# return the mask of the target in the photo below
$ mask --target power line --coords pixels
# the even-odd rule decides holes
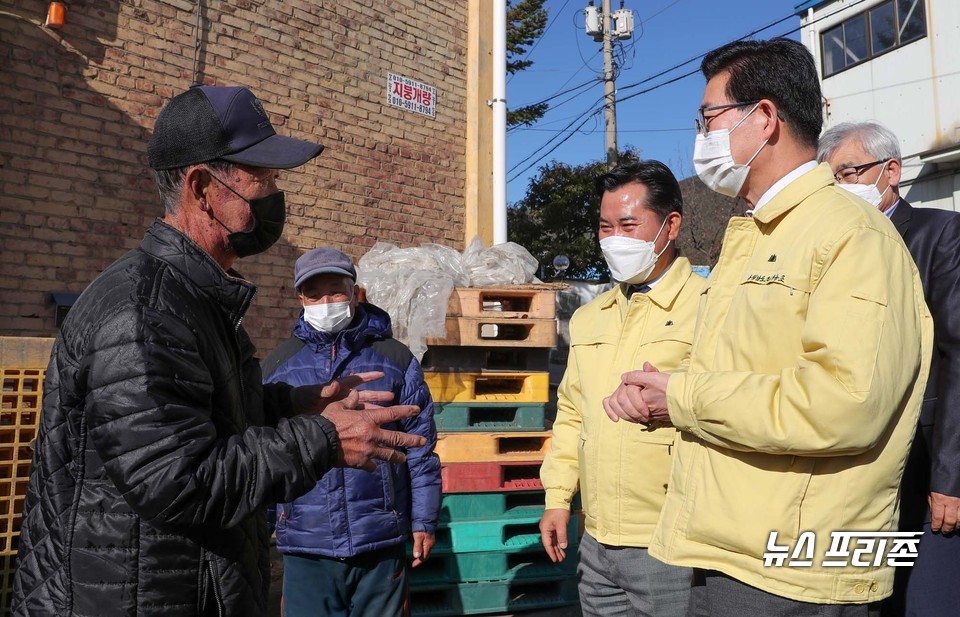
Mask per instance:
[[[507,182],[513,181],[552,153],[561,145],[574,136],[590,118],[605,110],[605,105],[595,109],[588,109],[577,117],[570,123],[532,153],[511,168],[507,174],[512,174],[517,168],[534,157],[581,118],[584,120],[564,138],[522,170],[514,174]],[[698,68],[681,75],[629,95],[619,99],[618,104],[676,82],[701,72]],[[642,80],[619,89],[623,90],[640,86],[705,56],[710,52],[705,52]],[[743,40],[795,17],[794,13],[753,31],[731,42]],[[808,26],[829,18],[838,12],[861,4],[868,0],[856,0],[855,2],[827,15],[822,16],[806,24]],[[801,30],[804,26],[802,25],[781,35],[785,36]]]
[[[603,111],[606,106],[602,106],[585,117],[581,123],[563,139],[553,146],[550,150],[545,153],[538,159],[530,164],[522,170],[516,173],[512,178],[508,179],[508,182],[515,180],[531,168],[538,164],[542,159],[548,156],[560,146],[574,136],[586,122]]]
[[[562,91],[553,94],[542,100],[532,103],[521,105],[518,108],[535,106],[547,103],[558,97],[599,81],[598,77],[594,77],[578,85]]]
[[[604,109],[603,105],[598,109],[593,109],[599,102],[603,100],[603,96],[594,100],[586,110],[575,118],[562,129],[553,137],[547,141],[525,158],[513,166],[508,172],[509,174],[534,157],[562,134],[584,117],[588,118],[593,115]],[[570,134],[572,135],[581,127],[585,124],[585,120]],[[532,164],[538,163],[544,157],[541,157]]]

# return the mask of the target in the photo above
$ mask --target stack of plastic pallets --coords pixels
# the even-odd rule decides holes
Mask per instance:
[[[439,434],[437,451],[442,463],[443,502],[435,546],[428,561],[411,571],[411,610],[414,617],[497,613],[562,606],[576,603],[575,557],[553,565],[541,546],[539,524],[545,500],[538,470],[551,442],[544,415],[549,396],[548,353],[556,342],[555,287],[531,285],[502,288],[456,288],[449,301],[446,338],[429,340],[423,364],[426,378],[435,402],[435,418]],[[572,517],[569,533],[574,554],[577,535],[577,517]]]

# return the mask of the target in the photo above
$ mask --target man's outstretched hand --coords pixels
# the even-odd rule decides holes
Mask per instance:
[[[394,463],[403,463],[406,459],[405,455],[393,448],[407,448],[424,446],[427,441],[421,436],[383,429],[380,425],[415,416],[421,411],[417,406],[403,405],[381,407],[374,404],[390,402],[394,395],[389,391],[355,390],[361,384],[375,381],[384,377],[383,372],[364,372],[343,377],[323,385],[302,386],[293,389],[291,396],[296,413],[319,413],[334,424],[340,443],[340,457],[336,466],[358,468],[373,472],[377,467],[374,459]]]
[[[381,407],[360,403],[359,392],[353,391],[345,399],[329,404],[322,415],[334,424],[340,441],[340,458],[336,466],[359,468],[374,472],[377,468],[374,459],[392,463],[403,463],[406,459],[405,454],[394,449],[419,447],[426,444],[425,438],[418,435],[384,429],[380,425],[415,416],[421,411],[418,406],[404,405]]]

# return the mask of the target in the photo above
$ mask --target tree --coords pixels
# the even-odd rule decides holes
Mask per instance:
[[[575,166],[555,161],[539,168],[538,175],[530,179],[525,196],[508,209],[508,238],[525,247],[541,264],[541,278],[553,276],[551,265],[555,256],[565,255],[572,261],[566,277],[603,281],[609,280],[609,272],[599,247],[598,238],[600,197],[595,182],[608,168],[605,160]],[[738,201],[710,190],[695,175],[679,181],[684,202],[683,220],[677,246],[693,265],[715,265],[719,255],[725,229],[730,217],[742,213]],[[621,163],[639,159],[639,150],[627,149],[620,154]],[[673,167],[682,173],[687,167],[682,164]]]
[[[681,191],[683,195],[684,212],[678,244],[692,264],[714,266],[719,258],[723,237],[729,219],[733,216],[742,215],[742,208],[737,200],[720,194],[707,187],[696,175],[680,181]]]
[[[516,2],[507,1],[507,32],[506,36],[507,72],[512,75],[533,65],[533,61],[524,58],[528,50],[544,33],[549,13],[544,6],[546,0],[520,0]],[[539,103],[507,111],[507,127],[533,124],[547,112],[548,103]]]
[[[571,261],[566,277],[603,281],[609,280],[609,272],[598,243],[600,197],[597,191],[596,180],[609,169],[605,160],[575,166],[555,161],[539,168],[538,174],[529,181],[525,196],[508,209],[508,238],[525,247],[541,264],[541,270],[545,277],[553,274],[551,265],[555,256],[566,255]],[[621,153],[621,161],[637,160],[637,153],[631,149]]]

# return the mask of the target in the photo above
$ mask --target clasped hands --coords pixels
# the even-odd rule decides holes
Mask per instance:
[[[667,384],[671,374],[661,372],[649,362],[645,362],[642,370],[626,372],[622,375],[620,386],[609,396],[603,400],[603,406],[609,418],[615,422],[622,419],[631,422],[647,424],[654,421],[669,421],[666,397]]]

